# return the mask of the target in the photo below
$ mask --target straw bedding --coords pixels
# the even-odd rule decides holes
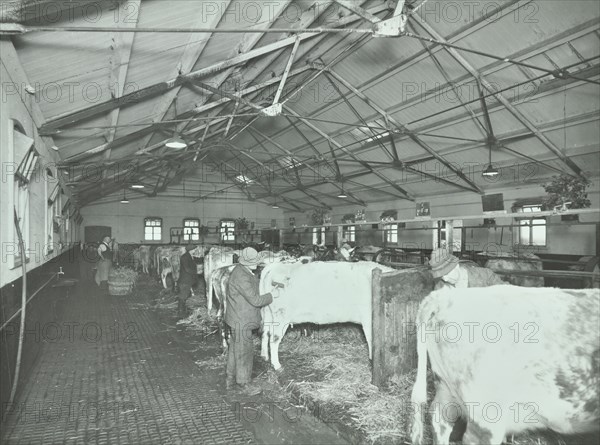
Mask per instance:
[[[390,382],[386,390],[380,390],[371,383],[371,368],[366,341],[359,325],[343,324],[324,327],[315,326],[311,336],[302,336],[302,329],[297,327],[287,333],[280,345],[280,354],[283,371],[277,376],[280,385],[302,403],[315,411],[315,406],[329,415],[329,419],[321,419],[327,422],[333,420],[359,432],[358,442],[381,445],[410,443],[410,430],[412,419],[410,399],[413,385],[416,378],[416,370]],[[507,438],[507,443],[517,445],[562,445],[572,443],[550,432],[542,434],[531,432]],[[433,398],[433,376],[428,374],[428,396],[430,403]],[[424,443],[433,443],[428,427]]]

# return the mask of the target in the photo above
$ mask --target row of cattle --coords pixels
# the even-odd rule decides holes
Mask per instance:
[[[600,295],[598,289],[570,290],[543,288],[543,277],[503,276],[508,284],[482,289],[444,289],[432,292],[421,303],[417,316],[418,374],[413,390],[412,401],[415,412],[412,429],[413,444],[423,443],[423,414],[430,414],[435,442],[445,444],[458,439],[456,431],[464,432],[463,443],[501,444],[507,434],[546,428],[567,434],[597,431],[600,419]],[[315,262],[312,255],[296,258],[284,252],[263,251],[257,261],[264,266],[260,275],[260,293],[266,293],[279,286],[279,297],[261,311],[263,321],[261,354],[276,369],[281,369],[277,350],[289,326],[302,323],[329,324],[351,322],[362,326],[371,358],[372,354],[372,272],[376,267],[387,273],[394,269],[371,261],[349,262]],[[226,300],[227,284],[238,250],[220,247],[199,246],[193,255],[203,257],[208,307],[212,307],[213,290],[222,312]],[[513,260],[504,258],[489,259],[486,266],[494,269],[541,270],[541,261],[535,256]],[[158,273],[170,272],[177,279],[175,267],[183,250],[179,248],[162,248],[153,252]],[[494,330],[476,335],[449,336],[443,327],[459,325],[469,328],[475,326],[492,326]],[[429,409],[424,407],[427,401],[426,376],[428,359],[436,379],[435,398]]]
[[[136,270],[141,269],[143,273],[150,274],[150,269],[154,269],[161,280],[165,289],[167,286],[167,278],[170,274],[175,285],[179,278],[180,258],[185,252],[185,246],[153,246],[143,245],[133,249],[133,265]],[[282,259],[300,259],[306,262],[315,260],[324,261],[342,261],[351,258],[345,258],[335,249],[309,245],[291,245],[287,251],[271,252],[267,243],[257,243],[251,245],[259,254],[259,263],[264,266],[273,258]],[[220,267],[233,264],[236,258],[245,246],[238,249],[228,247],[209,245],[197,245],[190,253],[192,257],[198,259],[198,274],[204,274],[207,287],[207,296],[212,295],[211,278],[211,272]],[[209,298],[208,305],[210,311],[212,302]]]
[[[598,289],[570,290],[516,286],[508,284],[481,289],[444,289],[433,292],[422,301],[417,316],[418,374],[413,390],[412,405],[415,410],[412,429],[413,444],[423,443],[423,420],[431,415],[435,443],[447,444],[461,438],[451,435],[455,426],[464,433],[462,444],[501,444],[508,434],[547,428],[566,434],[597,432],[600,419],[599,391],[600,363],[600,294]],[[263,324],[261,354],[276,370],[281,368],[277,350],[289,326],[302,323],[329,324],[352,322],[362,326],[366,338],[369,354],[372,358],[372,273],[375,267],[390,273],[393,269],[374,262],[306,262],[272,257],[260,274],[260,294],[280,288],[279,297],[262,309]],[[214,287],[218,302],[224,302],[228,278],[234,266],[228,265],[212,270],[210,287]],[[522,260],[492,259],[488,262],[494,267],[521,269],[525,265],[532,270],[541,269],[541,262],[534,256]],[[445,326],[490,326],[494,329],[457,337],[444,331]],[[427,403],[426,378],[428,358],[436,378],[436,396],[430,408],[423,406]],[[544,283],[535,277],[526,285],[537,287]]]

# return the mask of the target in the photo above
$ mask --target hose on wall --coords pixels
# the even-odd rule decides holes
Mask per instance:
[[[19,339],[13,384],[12,385],[9,403],[11,406],[14,401],[19,378],[23,345],[25,325],[26,308],[27,300],[27,282],[26,265],[25,248],[16,208],[14,208],[14,221],[17,233],[19,245],[22,270],[22,291],[21,314]],[[5,417],[8,412],[8,410],[6,410]]]

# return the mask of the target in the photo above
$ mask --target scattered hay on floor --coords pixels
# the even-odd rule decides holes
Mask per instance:
[[[199,360],[195,361],[196,365],[204,369],[225,369],[227,359],[225,355],[218,355],[216,356],[212,356],[203,360]]]
[[[206,336],[217,332],[219,328],[217,318],[209,315],[206,307],[199,307],[194,309],[193,313],[188,317],[178,321],[177,324],[185,326],[189,329],[199,332]]]
[[[347,404],[356,403],[361,396],[377,391],[376,387],[370,384],[371,374],[369,362],[365,355],[364,345],[348,345],[342,348],[332,348],[324,355],[313,359],[311,365],[315,371],[319,371],[323,376],[323,380],[313,382],[309,381],[297,382],[297,386],[301,392],[309,396],[315,401],[324,403],[333,402]]]
[[[416,370],[399,378],[394,377],[390,383],[388,391],[373,391],[361,400],[359,404],[354,405],[349,408],[350,414],[369,442],[374,443],[392,438],[396,440],[409,437],[412,414],[410,401],[412,389],[416,376]]]
[[[340,420],[351,423],[351,426],[362,433],[368,443],[399,443],[408,437],[407,430],[409,403],[416,372],[391,382],[388,391],[381,391],[370,383],[372,376],[368,350],[362,330],[359,326],[349,324],[336,327],[320,327],[308,337],[301,336],[301,327],[287,333],[280,347],[287,385],[286,389],[298,393],[300,400],[308,400],[324,406],[337,406],[336,412],[342,414]]]

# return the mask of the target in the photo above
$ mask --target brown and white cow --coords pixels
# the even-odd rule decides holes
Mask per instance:
[[[213,283],[213,272],[219,268],[231,265],[234,263],[234,255],[239,255],[241,251],[227,247],[213,246],[204,257],[204,277],[206,286],[207,304],[207,308],[209,315],[212,309]]]
[[[175,285],[177,283],[179,276],[180,258],[185,252],[185,247],[177,246],[158,246],[155,251],[155,261],[157,272],[161,279],[164,288],[167,289],[166,279],[169,274],[171,274]]]
[[[563,434],[597,432],[600,424],[600,315],[600,290],[568,290],[549,288],[529,288],[501,285],[484,288],[455,289],[446,288],[433,292],[422,301],[417,314],[418,373],[412,394],[413,405],[421,409],[427,401],[426,381],[427,356],[436,377],[435,397],[429,410],[432,420],[434,443],[448,444],[456,420],[465,429],[462,444],[501,444],[509,433],[548,428]],[[416,408],[412,429],[412,444],[423,444],[423,410]],[[461,439],[453,434],[453,441]]]
[[[162,283],[165,289],[167,288],[166,281],[166,277],[171,274],[175,285],[179,279],[180,265],[180,258],[186,251],[184,246],[160,246],[155,249],[154,256],[154,261],[156,265],[157,274],[161,277]],[[190,251],[190,256],[197,258],[202,258],[204,255],[205,247],[199,244],[196,248]],[[197,270],[202,270],[202,268],[198,265]]]
[[[542,271],[543,267],[541,259],[537,256],[530,253],[518,254],[509,254],[503,253],[500,258],[491,258],[485,263],[485,267],[492,269],[496,269],[520,271]],[[544,287],[544,278],[540,277],[519,275],[510,275],[502,274],[501,277],[504,281],[517,286],[530,287]]]
[[[150,246],[141,245],[133,251],[134,268],[136,272],[141,265],[142,273],[149,274],[149,269],[151,257],[150,250]]]
[[[271,363],[276,370],[281,368],[278,356],[279,345],[289,325],[303,323],[328,324],[349,322],[361,324],[366,338],[370,357],[372,345],[372,300],[371,293],[372,271],[379,267],[384,273],[395,270],[373,262],[314,262],[306,264],[298,261],[292,263],[285,262],[268,265],[262,272],[260,283],[260,294],[268,293],[279,284],[283,284],[279,297],[262,309],[263,329],[261,356],[268,361],[270,351]]]

